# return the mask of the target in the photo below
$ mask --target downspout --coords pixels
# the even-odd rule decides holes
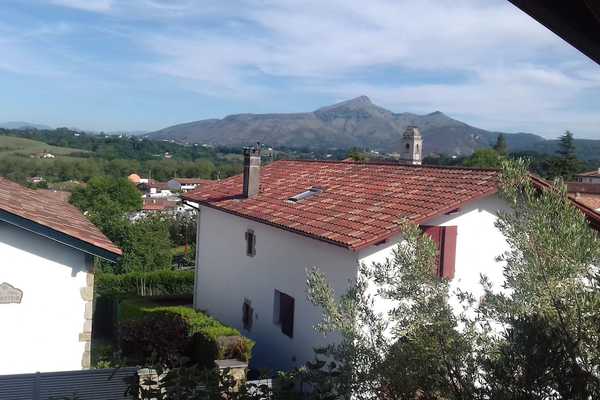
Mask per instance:
[[[199,273],[199,267],[198,263],[199,259],[200,239],[201,214],[200,208],[192,205],[184,201],[183,203],[197,210],[197,221],[196,244],[195,264],[194,275],[194,284],[193,303],[193,307],[195,310],[199,310],[199,306],[197,300],[197,296]]]

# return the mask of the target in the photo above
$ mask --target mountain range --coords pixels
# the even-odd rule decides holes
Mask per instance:
[[[384,152],[398,151],[403,131],[410,125],[418,126],[423,136],[424,142],[423,146],[424,156],[434,153],[452,155],[468,155],[477,149],[492,146],[500,133],[477,128],[452,118],[439,111],[423,115],[408,113],[395,113],[376,105],[365,95],[356,98],[318,109],[312,112],[259,114],[240,114],[230,115],[222,119],[206,119],[172,126],[143,135],[147,138],[173,140],[180,143],[195,143],[222,146],[238,146],[247,145],[258,141],[274,148],[281,147],[317,150],[344,149],[355,147],[376,150]],[[535,134],[525,133],[505,134],[510,151],[536,150],[553,151],[555,143]]]
[[[8,121],[6,122],[0,122],[0,128],[7,129],[14,129],[18,130],[25,129],[32,129],[47,130],[52,128],[46,125],[39,124],[21,121]]]

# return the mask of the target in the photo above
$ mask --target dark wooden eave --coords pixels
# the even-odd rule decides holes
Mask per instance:
[[[600,64],[600,0],[508,0],[513,4],[566,41],[595,62]]]

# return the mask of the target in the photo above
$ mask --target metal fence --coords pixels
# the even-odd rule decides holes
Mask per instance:
[[[132,379],[137,378],[137,368],[121,368],[117,369],[102,369],[75,371],[42,373],[13,375],[0,375],[0,400],[61,400],[65,399],[82,400],[118,400],[129,399],[133,397],[126,397],[125,393]]]

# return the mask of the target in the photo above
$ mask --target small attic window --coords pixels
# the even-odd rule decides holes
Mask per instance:
[[[288,201],[293,202],[295,203],[312,197],[323,192],[323,189],[319,187],[312,187],[308,190],[303,192],[289,198],[288,197]]]

